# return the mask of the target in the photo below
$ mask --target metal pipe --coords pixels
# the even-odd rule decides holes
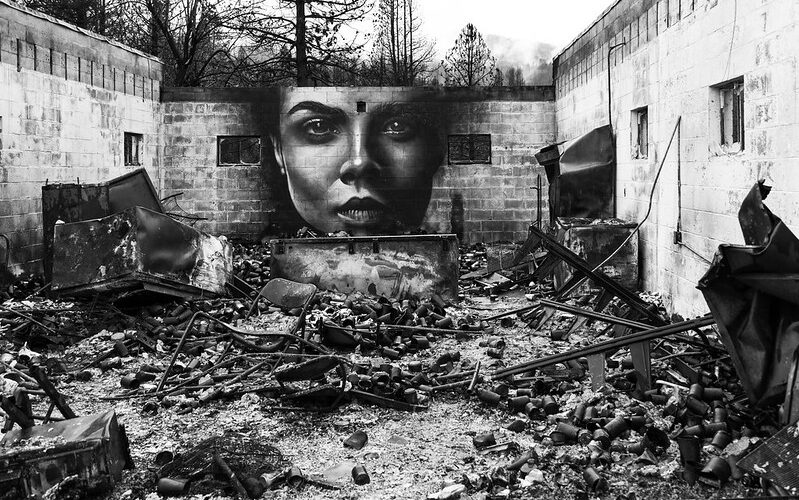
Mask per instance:
[[[532,305],[526,306],[501,313],[496,314],[482,319],[484,321],[489,321],[497,319],[519,313],[527,311],[539,307],[538,303]]]
[[[643,342],[697,328],[714,324],[714,318],[709,314],[699,318],[638,332],[622,337],[594,344],[585,348],[573,350],[558,354],[548,356],[495,371],[492,375],[493,379],[504,378],[508,376],[527,372],[531,370],[583,357],[615,350],[634,343]]]
[[[539,303],[543,306],[547,306],[559,310],[613,324],[621,325],[642,330],[649,330],[653,326],[624,318],[617,317],[597,312],[592,310],[588,310],[546,299],[540,299]]]

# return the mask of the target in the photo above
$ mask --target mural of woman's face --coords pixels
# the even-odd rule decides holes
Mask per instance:
[[[367,111],[357,112],[356,103],[360,100],[359,90],[319,88],[312,91],[300,89],[286,91],[281,102],[279,137],[274,141],[276,157],[282,172],[286,175],[290,196],[299,214],[310,226],[325,232],[346,231],[355,235],[387,234],[416,229],[422,222],[430,199],[432,179],[444,154],[439,135],[422,103],[402,102],[367,103]]]

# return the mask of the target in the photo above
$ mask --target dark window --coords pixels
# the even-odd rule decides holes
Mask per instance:
[[[143,139],[142,134],[124,132],[124,165],[141,166],[141,154]]]
[[[745,141],[744,112],[744,92],[743,77],[736,79],[711,88],[711,124],[715,122],[718,129],[717,135],[720,148],[723,153],[735,153],[744,149]]]
[[[261,161],[261,147],[260,137],[246,136],[231,136],[227,137],[218,137],[218,165],[258,165]]]
[[[458,135],[450,135],[448,139],[448,152],[449,164],[462,164],[491,163],[491,134],[460,134]]]
[[[648,107],[643,107],[632,111],[631,131],[632,135],[632,147],[631,156],[635,159],[646,159],[648,156]]]

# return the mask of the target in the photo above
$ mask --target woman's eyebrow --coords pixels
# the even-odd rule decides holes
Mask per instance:
[[[371,112],[378,115],[385,116],[404,114],[419,114],[422,112],[422,108],[418,103],[408,102],[387,102],[383,103],[377,104]]]
[[[293,106],[288,112],[288,115],[301,111],[308,111],[321,114],[333,116],[345,117],[346,113],[341,109],[332,107],[316,101],[303,101]]]

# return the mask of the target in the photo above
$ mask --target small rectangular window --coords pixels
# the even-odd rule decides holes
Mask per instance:
[[[141,154],[143,139],[142,134],[126,132],[124,134],[124,164],[127,166],[141,166]]]
[[[491,163],[491,134],[458,134],[456,135],[450,135],[448,139],[448,152],[449,164],[476,164]]]
[[[218,165],[259,165],[261,162],[261,142],[260,137],[254,136],[221,136],[217,138],[218,144]]]
[[[738,78],[711,88],[710,105],[710,119],[711,127],[716,123],[717,131],[712,137],[717,137],[717,141],[721,154],[731,154],[743,151],[745,144],[744,105],[744,87],[743,77]]]
[[[643,107],[632,111],[631,118],[631,143],[632,147],[631,156],[634,159],[646,159],[648,156],[648,107]]]

